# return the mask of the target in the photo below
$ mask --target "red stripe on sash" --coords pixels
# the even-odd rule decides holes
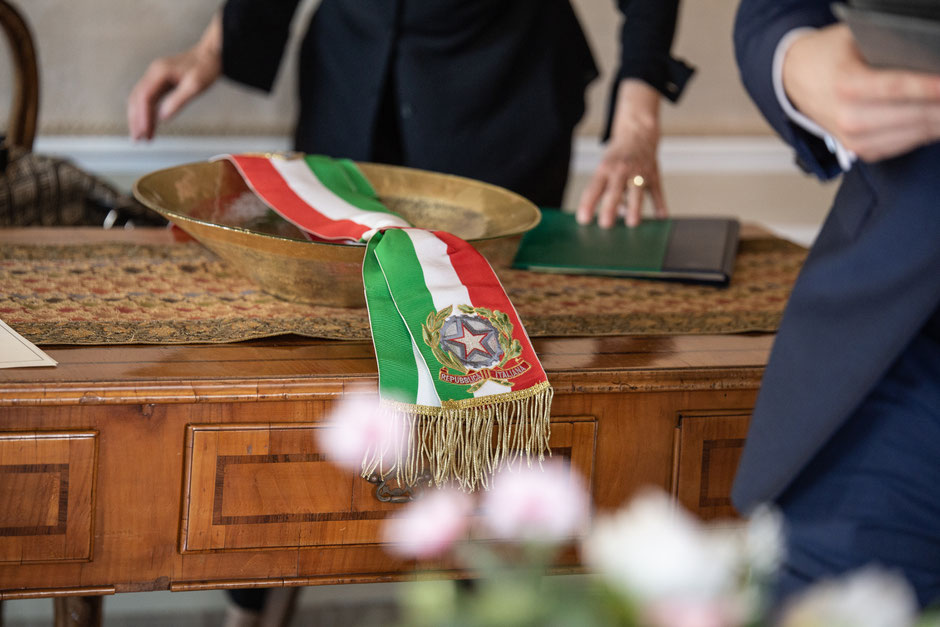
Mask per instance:
[[[306,202],[290,188],[287,182],[266,157],[242,156],[230,156],[229,158],[236,166],[249,186],[268,206],[294,225],[321,238],[331,240],[358,240],[371,228],[349,220],[331,220]]]
[[[479,304],[507,314],[513,326],[513,336],[521,342],[523,351],[519,357],[533,366],[524,374],[513,380],[513,388],[517,390],[530,387],[547,379],[546,375],[525,333],[524,328],[515,309],[489,264],[482,255],[464,240],[447,232],[433,231],[434,235],[447,245],[447,251],[459,279],[466,288],[472,301],[470,305]]]

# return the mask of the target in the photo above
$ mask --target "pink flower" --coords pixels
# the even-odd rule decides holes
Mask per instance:
[[[391,544],[390,551],[404,557],[424,559],[444,554],[468,529],[468,517],[472,510],[472,501],[469,495],[450,489],[428,490],[428,491],[402,509],[399,514],[386,522],[384,530],[385,541]]]
[[[579,475],[563,462],[553,460],[543,464],[542,468],[535,467],[516,470],[504,470],[494,477],[492,489],[484,495],[483,509],[487,527],[501,539],[549,542],[562,541],[579,533],[587,521],[589,513],[589,498]]]
[[[342,401],[328,418],[324,428],[316,430],[320,445],[331,461],[353,472],[358,472],[366,455],[383,454],[390,452],[399,439],[397,424],[393,416],[385,414],[381,409],[377,399],[369,397],[355,397]]]
[[[645,619],[644,623],[654,627],[733,627],[747,623],[746,616],[742,616],[733,603],[725,602],[721,599],[699,600],[686,600],[664,601],[653,603],[643,608],[643,612]]]

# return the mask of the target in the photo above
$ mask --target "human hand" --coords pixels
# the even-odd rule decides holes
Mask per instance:
[[[940,139],[940,76],[903,70],[875,69],[866,64],[859,53],[849,28],[841,23],[799,37],[788,50],[783,64],[783,82],[786,93],[795,107],[826,130],[846,148],[865,161],[876,161],[900,155],[920,146]]]
[[[665,217],[667,213],[657,159],[659,136],[659,93],[643,81],[626,78],[619,86],[611,137],[601,163],[582,194],[577,208],[576,219],[581,224],[589,224],[597,216],[598,224],[604,228],[611,228],[621,212],[627,225],[633,227],[640,223],[645,192],[650,194],[657,217]]]
[[[221,75],[221,17],[217,14],[212,20],[198,43],[188,50],[176,55],[159,58],[152,62],[145,73],[132,90],[127,102],[127,117],[130,136],[136,140],[153,138],[157,122],[166,121],[178,112],[183,106],[210,86]]]

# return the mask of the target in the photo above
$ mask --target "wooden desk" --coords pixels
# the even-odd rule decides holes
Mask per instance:
[[[314,436],[332,405],[350,391],[375,390],[377,382],[371,344],[286,337],[238,344],[190,346],[47,347],[58,368],[0,370],[0,600],[41,596],[95,595],[159,589],[182,590],[412,579],[417,568],[448,567],[439,563],[417,565],[388,556],[378,542],[381,519],[398,506],[375,500],[370,483],[342,474],[321,459]],[[732,514],[727,495],[773,335],[753,335],[536,339],[534,343],[555,389],[551,447],[588,478],[598,508],[616,508],[644,483],[670,490],[682,504],[706,518]]]

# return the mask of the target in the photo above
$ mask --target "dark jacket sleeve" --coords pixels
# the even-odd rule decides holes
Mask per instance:
[[[618,0],[618,5],[623,17],[620,39],[620,52],[619,65],[611,90],[607,123],[604,135],[605,139],[609,136],[612,125],[618,87],[622,79],[637,78],[646,82],[672,102],[677,101],[694,71],[692,67],[671,55],[671,49],[675,33],[680,0]]]
[[[772,82],[772,64],[777,45],[789,31],[802,27],[821,27],[835,22],[828,0],[743,0],[738,9],[734,32],[735,53],[740,73],[745,87],[767,120],[781,137],[795,149],[797,165],[822,179],[832,178],[841,172],[836,160],[823,141],[791,121],[779,104]]]
[[[290,24],[299,0],[227,0],[223,8],[222,21],[223,38],[222,47],[222,73],[231,79],[249,86],[268,91],[272,88],[290,32]]]

